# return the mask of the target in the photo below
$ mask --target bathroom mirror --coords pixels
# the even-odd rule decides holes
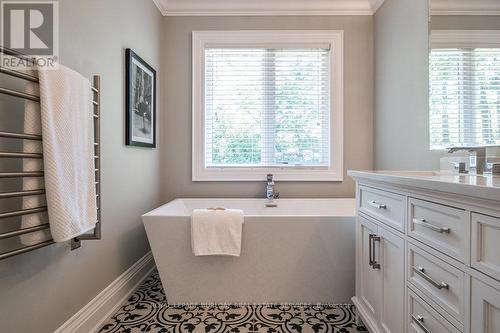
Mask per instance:
[[[429,45],[429,112],[430,150],[441,150],[451,147],[500,146],[500,0],[462,1],[430,0]]]

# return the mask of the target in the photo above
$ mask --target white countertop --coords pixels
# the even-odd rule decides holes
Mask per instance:
[[[348,175],[356,179],[363,179],[415,187],[424,189],[480,198],[500,201],[500,176],[484,175],[476,175],[462,174],[447,172],[423,171],[359,171],[349,170]]]

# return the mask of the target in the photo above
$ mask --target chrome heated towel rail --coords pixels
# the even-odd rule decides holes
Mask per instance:
[[[100,133],[100,76],[96,75],[93,78],[92,92],[94,111],[94,139],[95,179],[97,207],[97,224],[91,233],[81,235],[71,241],[71,248],[75,249],[79,247],[82,240],[93,240],[101,238],[101,187],[100,166],[101,162]],[[50,224],[47,222],[39,225],[12,230],[0,233],[0,241],[31,233],[50,229]],[[41,248],[55,243],[51,238],[36,244],[21,247],[5,252],[0,252],[0,260]],[[46,212],[48,208],[45,206],[3,212],[0,212],[0,220],[15,217]],[[41,189],[0,192],[0,200],[5,199],[41,195],[45,195],[45,189]],[[12,152],[0,151],[0,159],[42,159],[44,154],[38,153]],[[36,102],[40,102],[40,97],[36,95],[5,87],[0,87],[0,94],[3,94]],[[0,138],[26,140],[34,140],[43,142],[42,136],[33,134],[9,132],[10,131],[0,131]],[[22,72],[0,66],[0,73],[6,75],[16,78],[36,83],[39,83],[38,77]],[[43,171],[36,171],[22,172],[24,171],[8,172],[0,171],[0,179],[13,178],[44,177]],[[17,57],[26,61],[32,61],[30,58],[13,50],[0,46],[0,53],[9,56]]]

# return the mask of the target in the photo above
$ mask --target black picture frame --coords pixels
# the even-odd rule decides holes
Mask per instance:
[[[125,52],[126,64],[126,122],[125,141],[126,145],[152,148],[156,148],[156,70],[147,63],[133,51],[128,47]]]

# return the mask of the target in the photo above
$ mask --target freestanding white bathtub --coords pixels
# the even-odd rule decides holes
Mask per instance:
[[[266,208],[266,199],[177,199],[142,216],[156,264],[170,304],[303,303],[349,303],[354,293],[355,275],[355,199],[276,199],[277,207]],[[240,257],[209,256],[196,257],[192,254],[190,236],[190,216],[193,209],[219,207],[242,209],[245,216],[242,241],[242,252]]]

